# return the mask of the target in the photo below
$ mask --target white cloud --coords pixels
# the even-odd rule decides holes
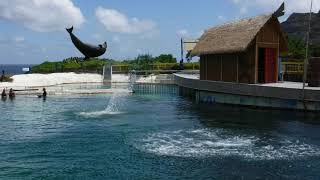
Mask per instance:
[[[71,0],[0,0],[0,19],[3,19],[23,24],[26,27],[32,30],[40,32],[44,32],[64,30],[64,28],[73,25],[79,27],[85,20],[83,15],[80,9],[74,5]]]
[[[191,32],[186,29],[181,29],[176,32],[179,37],[185,39],[197,39],[201,37],[205,31],[203,30],[201,30],[197,32]]]
[[[152,31],[151,31],[144,33],[140,36],[140,39],[147,40],[155,39],[155,38],[160,36],[160,31],[158,30],[154,30]]]
[[[220,21],[223,21],[227,18],[225,16],[219,15],[218,18]]]
[[[203,30],[199,31],[197,34],[197,38],[199,38],[206,32]]]
[[[182,29],[177,31],[177,35],[184,38],[190,36],[190,35],[189,31],[185,29]]]
[[[137,18],[129,18],[124,14],[116,10],[112,9],[107,9],[102,7],[98,7],[95,12],[96,16],[98,19],[105,27],[108,31],[113,32],[131,34],[138,34],[143,33],[149,31],[153,31],[155,27],[156,26],[154,22],[150,20],[141,20]]]
[[[246,7],[241,7],[240,10],[240,14],[247,14],[248,10],[248,8]]]
[[[22,36],[16,36],[18,37],[14,37],[14,41],[17,43],[21,43],[25,41],[25,38]]]
[[[102,40],[102,38],[101,34],[97,33],[95,33],[91,36],[96,40]]]
[[[112,39],[113,42],[116,43],[120,43],[120,41],[121,41],[119,36],[114,36]]]
[[[240,7],[240,14],[244,14],[248,12],[248,9],[253,8],[257,8],[262,9],[266,11],[270,11],[270,12],[274,11],[280,6],[283,1],[284,0],[231,0],[233,3]],[[310,9],[310,4],[311,0],[285,0],[286,6],[286,12],[290,13],[295,12],[308,12]],[[318,12],[320,8],[320,0],[313,0],[313,12]]]

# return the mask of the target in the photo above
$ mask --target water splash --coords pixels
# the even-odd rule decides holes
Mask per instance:
[[[238,156],[253,160],[264,160],[287,159],[302,158],[310,156],[320,156],[320,147],[315,146],[294,140],[283,140],[259,138],[254,136],[239,135],[235,135],[228,131],[219,129],[214,131],[206,129],[197,129],[199,130],[183,131],[165,132],[149,134],[134,143],[134,146],[139,150],[159,155],[182,157],[196,157],[196,158],[212,156],[219,157],[234,156]]]
[[[130,70],[129,77],[129,85],[128,89],[131,91],[133,91],[133,87],[136,82],[137,77],[136,76],[136,72],[137,71],[133,70],[131,72]]]
[[[105,115],[117,115],[125,113],[121,111],[120,112],[120,107],[122,103],[121,100],[120,94],[114,94],[110,99],[108,105],[105,109],[101,111],[87,112],[80,112],[79,115],[80,115],[87,118],[92,118],[99,117]]]

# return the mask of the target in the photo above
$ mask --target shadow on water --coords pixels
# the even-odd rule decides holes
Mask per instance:
[[[308,124],[320,125],[320,114],[312,112],[303,112],[299,111],[263,109],[248,107],[234,106],[218,104],[214,105],[201,104],[197,104],[193,103],[192,108],[195,113],[200,116],[201,123],[208,127],[213,126],[217,126],[218,124],[222,124],[226,126],[230,125],[243,126],[250,126],[258,128],[272,128],[280,123],[295,122],[303,123]]]

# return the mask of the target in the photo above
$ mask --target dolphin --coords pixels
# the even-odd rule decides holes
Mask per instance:
[[[73,26],[70,28],[66,28],[67,31],[70,35],[72,41],[75,47],[85,56],[85,60],[87,60],[94,57],[98,57],[102,55],[106,52],[107,48],[107,42],[105,42],[102,44],[100,44],[97,46],[85,43],[84,43],[73,34]]]

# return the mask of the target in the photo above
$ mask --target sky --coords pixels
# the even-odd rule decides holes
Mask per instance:
[[[171,0],[82,0],[0,0],[0,64],[38,64],[44,61],[56,61],[71,57],[83,57],[80,53],[75,49],[65,28],[74,25],[74,32],[82,41],[97,45],[106,41],[108,45],[107,53],[101,57],[121,60],[133,58],[140,54],[150,54],[154,56],[161,54],[172,54],[180,59],[180,38],[193,39],[199,38],[205,30],[211,27],[231,21],[275,11],[284,0],[199,0],[195,1]],[[280,20],[284,20],[293,12],[308,12],[310,7],[310,0],[286,0],[286,15]],[[313,0],[313,11],[318,12],[320,8],[320,0]]]

